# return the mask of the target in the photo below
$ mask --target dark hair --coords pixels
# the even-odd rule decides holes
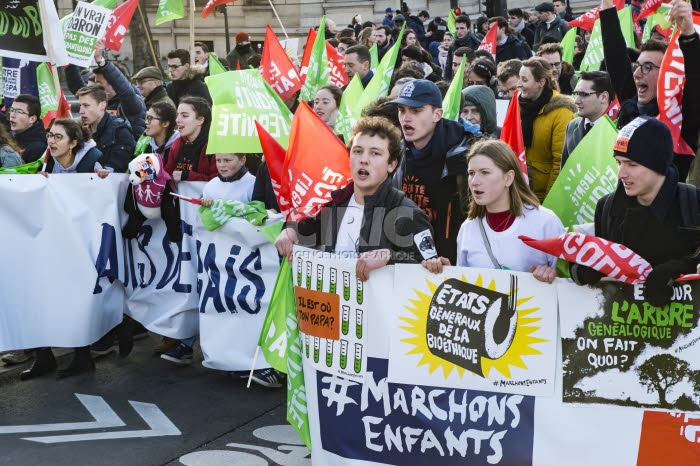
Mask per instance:
[[[505,61],[498,64],[497,69],[497,79],[502,82],[507,81],[510,77],[514,76],[519,77],[520,68],[522,67],[522,61],[518,59],[513,59]]]
[[[372,137],[377,135],[382,139],[388,140],[389,162],[397,161],[399,164],[401,160],[401,133],[397,127],[386,118],[377,116],[372,116],[368,117],[361,117],[352,129],[352,133],[348,141],[347,146],[348,150],[351,149],[357,135],[362,134]]]
[[[444,81],[442,80],[435,83],[438,88],[439,89],[443,99],[443,101],[445,97],[448,90],[449,90],[450,82]],[[461,104],[460,107],[461,109]]]
[[[647,51],[650,52],[658,52],[665,53],[666,49],[667,49],[668,45],[667,43],[659,40],[654,39],[650,39],[640,46],[639,53]]]
[[[608,73],[603,71],[591,71],[587,72],[581,72],[580,79],[581,80],[591,81],[593,90],[598,93],[607,92],[609,97],[609,102],[612,102],[615,98],[615,91]]]
[[[524,14],[521,8],[513,8],[507,10],[508,15],[511,16],[517,17],[522,19],[524,18]]]
[[[353,35],[353,37],[343,37],[339,39],[338,38],[339,43],[347,45],[349,47],[351,47],[359,44],[357,40],[355,40]]]
[[[481,50],[476,50],[474,53],[476,58],[482,58],[487,60],[493,63],[494,67],[496,65],[495,60],[493,56],[490,52],[486,50],[480,49]]]
[[[463,24],[467,24],[466,25],[468,29],[471,27],[471,21],[469,17],[469,16],[462,14],[455,18],[455,24],[459,23]]]
[[[349,38],[355,39],[355,32],[353,28],[350,28],[346,27],[337,33],[335,37],[338,41],[342,42],[343,41],[340,39]]]
[[[476,56],[475,51],[468,47],[459,47],[453,52],[453,56],[457,56],[461,57],[466,56],[467,61],[470,63],[476,59]]]
[[[361,115],[363,117],[382,117],[388,119],[397,129],[401,128],[400,122],[398,118],[398,114],[397,105],[392,102],[393,97],[387,96],[382,96],[375,101],[369,104],[362,110]]]
[[[14,98],[14,102],[27,104],[27,110],[28,116],[35,116],[39,118],[41,114],[41,109],[40,100],[35,96],[27,94],[19,94]]]
[[[54,121],[47,131],[50,131],[54,126],[58,125],[63,127],[70,142],[71,141],[76,141],[77,143],[71,152],[75,155],[82,149],[85,143],[89,140],[91,135],[89,129],[88,129],[75,120],[67,118],[65,119],[58,119]]]
[[[201,47],[203,52],[205,53],[209,53],[210,51],[208,47],[205,43],[201,42],[195,42],[194,45],[196,48],[197,46]]]
[[[427,19],[431,18],[429,12],[425,10],[421,10],[418,15],[420,18],[421,16]]]
[[[417,40],[417,35],[415,31],[413,29],[409,28],[405,28],[404,31],[404,33],[401,40],[401,44],[400,44],[402,48],[407,46],[407,42],[406,42],[408,34],[411,33],[413,33],[416,37]]]
[[[319,87],[316,92],[322,90],[326,90],[331,93],[335,101],[337,108],[340,108],[340,103],[343,93],[341,89],[335,85],[330,84]]]
[[[539,81],[546,80],[546,86],[553,90],[559,90],[557,81],[553,78],[552,71],[552,65],[542,57],[536,56],[522,62],[522,66],[528,67],[535,81]]]
[[[546,54],[551,54],[558,53],[561,59],[563,55],[563,47],[557,42],[542,44],[537,51],[536,56],[542,56]]]
[[[405,63],[407,64],[402,64],[402,66],[394,71],[390,83],[389,90],[393,89],[397,81],[404,78],[423,79],[425,78],[425,73],[421,66],[416,67],[414,63]]]
[[[500,16],[496,16],[496,17],[489,18],[488,21],[489,25],[490,25],[495,22],[498,22],[498,29],[505,28],[507,33],[509,30],[509,26],[508,22],[504,17]]]
[[[152,104],[149,108],[153,110],[157,114],[160,119],[161,123],[169,122],[166,132],[166,140],[175,132],[176,124],[177,110],[172,103],[165,101],[160,101]]]
[[[211,107],[208,101],[201,97],[189,96],[180,99],[179,105],[185,104],[190,105],[193,109],[197,117],[203,117],[204,121],[203,128],[208,126],[211,122],[212,116],[211,111]]]
[[[387,37],[392,36],[393,32],[393,30],[389,27],[385,25],[380,25],[382,26],[379,26],[375,29],[377,30],[381,29],[384,30]]]
[[[11,148],[19,154],[21,154],[22,150],[17,144],[7,128],[4,124],[0,124],[0,147],[7,146]]]
[[[99,103],[108,101],[106,90],[102,84],[97,83],[92,85],[83,87],[78,90],[75,94],[76,98],[83,96],[90,96]]]
[[[469,73],[473,73],[487,81],[488,85],[490,85],[492,80],[496,75],[496,65],[492,62],[483,58],[479,58],[472,62],[469,69]]]
[[[180,59],[181,65],[190,64],[190,51],[183,49],[175,49],[167,54],[167,59],[173,59],[177,58]]]
[[[345,52],[345,56],[352,53],[357,54],[360,63],[369,62],[371,63],[371,56],[368,48],[362,45],[356,45],[348,48]]]
[[[333,47],[333,48],[337,48],[337,47],[339,44],[339,40],[335,38],[330,38],[325,41]]]
[[[369,28],[367,27],[371,28],[376,25],[375,24],[375,23],[371,21],[366,21],[361,24],[362,29]]]

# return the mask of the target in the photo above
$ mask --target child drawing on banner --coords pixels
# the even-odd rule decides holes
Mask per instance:
[[[246,167],[246,158],[245,154],[226,153],[221,154],[216,154],[216,164],[218,175],[206,184],[203,190],[201,205],[205,207],[211,207],[215,199],[229,200],[233,200],[244,203],[250,202],[252,198],[255,181],[255,176],[249,173]]]
[[[551,210],[541,206],[537,198],[527,185],[515,155],[506,143],[496,140],[485,140],[474,145],[467,156],[469,186],[471,197],[467,219],[461,226],[457,240],[457,266],[491,268],[532,272],[535,278],[543,282],[552,283],[557,276],[555,267],[556,257],[534,250],[518,239],[518,235],[529,235],[541,239],[553,237],[563,234],[565,230],[561,222]],[[423,261],[423,267],[434,273],[441,273],[443,265],[450,265],[448,258],[441,257]]]

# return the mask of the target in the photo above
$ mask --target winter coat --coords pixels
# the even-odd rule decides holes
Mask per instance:
[[[278,213],[280,210],[274,191],[268,167],[264,160],[258,167],[255,177],[255,183],[252,198],[252,200],[264,202],[266,210],[275,209]]]
[[[437,257],[432,239],[432,227],[424,212],[402,192],[391,185],[391,179],[387,178],[371,196],[365,196],[363,218],[357,250],[358,253],[380,249],[388,249],[392,252],[389,264],[402,263],[419,263],[423,260]],[[334,252],[337,241],[338,231],[346,208],[354,192],[354,184],[350,183],[345,188],[331,192],[331,202],[327,204],[321,214],[314,219],[303,220],[297,226],[301,244],[304,238],[312,240],[306,246],[323,246],[327,252]]]
[[[158,146],[153,138],[151,137],[148,144],[148,149],[151,153],[155,153],[161,156],[163,160],[164,166],[168,163],[170,150],[175,141],[180,138],[179,131],[175,130],[171,136],[166,140],[164,144]]]
[[[188,169],[182,170],[181,181],[209,181],[218,175],[218,171],[216,165],[216,159],[214,155],[206,155],[207,144],[204,143],[198,157],[196,164],[192,164],[192,168]],[[179,137],[170,147],[170,153],[165,168],[168,173],[172,176],[177,166],[185,141],[183,137]],[[201,135],[208,136],[208,127],[205,133],[203,128]]]
[[[164,86],[161,85],[152,90],[152,91],[145,99],[145,105],[147,109],[151,107],[154,103],[161,102],[165,102],[169,103],[174,106],[176,106],[172,100],[168,95]]]
[[[451,45],[448,51],[447,61],[444,70],[443,76],[446,81],[451,81],[453,75],[452,64],[454,51],[462,47],[468,47],[475,51],[476,51],[481,43],[481,39],[472,32],[470,30],[464,38],[456,38]]]
[[[514,59],[526,60],[532,56],[531,52],[527,43],[521,42],[516,36],[508,34],[506,41],[503,45],[497,45],[496,56],[496,63],[500,63],[507,60]]]
[[[131,129],[127,121],[111,113],[107,112],[100,121],[92,137],[102,155],[99,160],[100,164],[106,169],[110,169],[117,173],[125,173],[128,168],[128,164],[133,157],[135,146],[135,142],[131,134]]]
[[[552,38],[557,42],[561,42],[564,36],[570,28],[567,24],[567,22],[563,20],[558,16],[556,16],[548,30],[547,23],[540,21],[538,22],[535,29],[534,44],[534,50],[537,51],[544,38]]]
[[[464,105],[472,104],[476,106],[481,116],[480,131],[486,136],[493,136],[497,129],[496,101],[493,92],[489,87],[481,85],[474,85],[466,88],[462,91],[464,99]]]
[[[407,27],[411,29],[416,33],[416,37],[418,41],[423,48],[427,50],[428,49],[428,45],[425,34],[426,34],[425,28],[423,23],[418,16],[413,15],[408,17],[408,22]]]
[[[229,69],[233,71],[238,69],[243,70],[248,69],[248,60],[256,53],[253,49],[252,44],[238,44],[230,51],[226,58],[229,64]]]
[[[166,92],[177,108],[182,98],[188,96],[202,97],[212,105],[212,100],[208,88],[203,79],[204,67],[198,67],[195,69],[190,68],[186,79],[174,81],[172,81],[166,85]]]
[[[48,146],[44,125],[42,119],[38,119],[35,123],[24,131],[13,133],[15,141],[22,150],[22,158],[25,163],[33,162],[39,159],[45,152]]]
[[[102,154],[93,142],[89,141],[77,152],[73,165],[67,168],[59,169],[59,173],[94,173],[95,165],[102,156]],[[53,156],[49,156],[46,161],[46,173],[54,173],[54,169],[57,163]]]
[[[5,146],[0,147],[0,167],[11,167],[20,165],[24,164],[23,160],[17,152],[13,148],[8,145],[3,145]]]
[[[560,171],[561,156],[564,145],[567,124],[572,120],[577,109],[572,98],[554,91],[549,103],[545,104],[534,121],[532,145],[526,148],[526,156],[531,186],[538,199],[542,202],[550,190]]]

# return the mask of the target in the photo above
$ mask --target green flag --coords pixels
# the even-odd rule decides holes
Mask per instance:
[[[457,121],[461,110],[460,106],[462,94],[462,88],[464,76],[465,66],[467,60],[463,59],[445,95],[442,105],[443,111],[444,111],[443,116],[444,119]]]
[[[456,40],[456,25],[455,20],[456,18],[454,10],[450,9],[448,16],[447,27],[448,31],[452,34],[453,41]]]
[[[134,156],[137,156],[142,154],[145,153],[149,146],[149,143],[151,139],[151,137],[144,134],[140,136],[136,143],[135,149],[134,152]]]
[[[618,17],[622,31],[626,44],[628,48],[635,48],[635,37],[633,21],[633,16],[631,6],[628,6],[618,11]]]
[[[378,47],[376,43],[369,49],[369,50],[371,58],[370,65],[370,69],[374,72],[378,66],[379,62],[378,55]]]
[[[156,13],[155,24],[159,25],[166,22],[184,18],[184,9],[183,0],[159,0],[158,8]]]
[[[312,101],[318,88],[322,87],[330,82],[330,70],[329,70],[325,39],[325,16],[323,16],[310,54],[307,72],[300,94],[300,100],[308,101]]]
[[[222,226],[231,219],[235,217],[243,218],[256,226],[263,225],[267,216],[267,212],[263,201],[251,201],[247,203],[229,199],[215,199],[210,207],[200,206],[199,212],[202,223],[210,232]]]
[[[225,153],[261,153],[262,151],[255,124],[256,119],[282,146],[287,147],[292,115],[277,94],[255,69],[231,71],[204,78],[213,100],[212,113],[212,120],[206,154]]]
[[[354,103],[359,101],[363,91],[363,87],[358,73],[356,73],[345,90],[342,95],[334,129],[335,133],[342,136],[345,141],[348,141],[351,134],[352,128],[359,118],[361,113],[354,111],[358,108]]]
[[[592,71],[599,70],[602,61],[604,57],[600,19],[595,21],[587,50],[580,67],[580,71]],[[631,7],[626,7],[617,12],[623,35],[628,47],[634,48],[634,32],[632,20]]]
[[[43,119],[49,111],[57,112],[59,106],[58,97],[55,89],[52,72],[51,71],[46,63],[41,63],[36,67],[37,83],[41,108],[41,113],[40,117]]]
[[[643,31],[642,41],[643,43],[649,40],[651,36],[651,33],[657,25],[662,29],[667,29],[674,24],[668,20],[667,16],[671,8],[667,5],[661,4],[656,13],[648,17]]]
[[[0,174],[34,174],[38,173],[44,163],[44,160],[47,155],[45,154],[36,161],[16,166],[8,167],[0,167]]]
[[[227,71],[225,68],[214,54],[210,52],[208,61],[209,71],[210,76],[219,74],[224,73]]]
[[[613,148],[617,135],[617,129],[606,114],[598,121],[587,135],[583,138],[570,155],[548,195],[542,204],[556,213],[565,227],[593,222],[597,201],[604,195],[615,190],[617,183],[617,171],[616,162],[613,156]]]
[[[578,27],[572,27],[565,35],[562,40],[560,45],[561,45],[563,51],[562,60],[566,62],[571,64],[573,61],[575,45],[575,40],[577,33]]]

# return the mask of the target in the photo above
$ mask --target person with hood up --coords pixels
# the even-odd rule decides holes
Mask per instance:
[[[489,138],[500,138],[501,128],[497,126],[496,105],[496,101],[493,92],[489,87],[482,85],[474,85],[466,88],[462,91],[464,100],[461,111],[461,117],[473,124],[479,125],[481,134]]]
[[[250,39],[250,36],[247,32],[241,31],[235,35],[236,46],[228,54],[226,58],[229,64],[230,70],[236,70],[238,69],[243,70],[248,69],[248,59],[254,55]]]

